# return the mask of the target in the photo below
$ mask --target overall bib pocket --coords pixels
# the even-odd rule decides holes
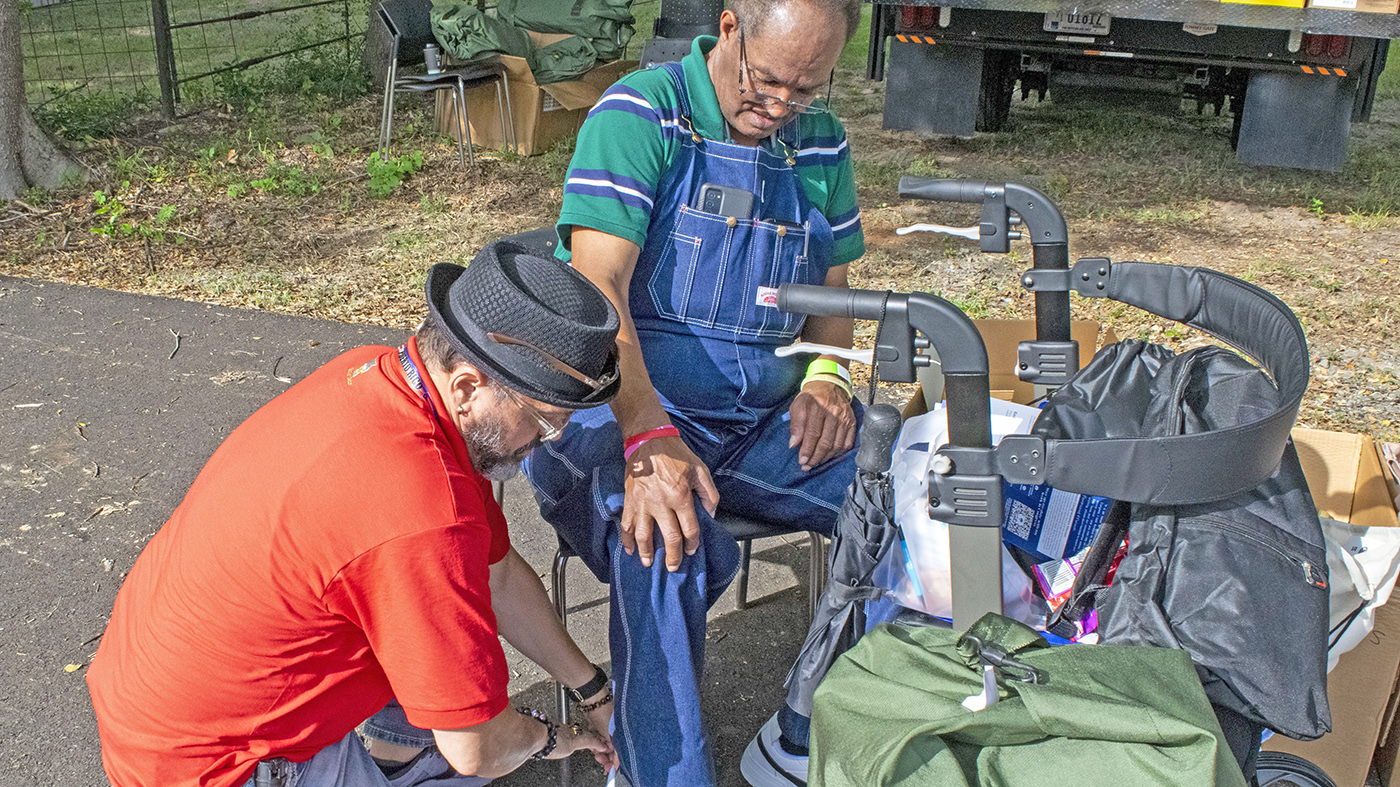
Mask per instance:
[[[679,209],[673,229],[648,282],[649,295],[659,316],[695,327],[726,334],[779,342],[794,339],[801,329],[803,315],[783,313],[777,309],[777,287],[785,283],[822,283],[823,273],[813,274],[809,259],[803,255],[805,230],[764,220],[740,219],[708,213],[683,205]]]

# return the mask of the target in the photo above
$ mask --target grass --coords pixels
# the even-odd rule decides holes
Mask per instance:
[[[37,9],[24,2],[21,36],[27,93],[37,119],[50,131],[72,140],[109,137],[121,131],[130,120],[154,108],[160,95],[150,3],[146,0],[69,0]],[[245,59],[267,55],[345,35],[365,31],[368,0],[345,0],[344,5],[323,6],[234,21],[173,30],[172,39],[177,79],[187,79]],[[179,88],[183,102],[219,101],[244,109],[253,97],[271,92],[331,93],[346,98],[364,92],[357,40],[278,58],[249,69],[184,83]],[[172,24],[222,17],[267,5],[226,0],[167,0]]]
[[[0,266],[5,272],[322,317],[410,326],[420,318],[423,276],[432,261],[468,262],[489,239],[549,224],[558,214],[573,139],[535,158],[489,152],[470,171],[459,170],[453,145],[434,131],[430,105],[405,96],[395,119],[394,158],[423,154],[382,199],[369,199],[366,160],[375,146],[379,99],[344,83],[329,49],[320,56],[286,58],[251,70],[186,85],[187,111],[177,124],[113,124],[128,108],[102,90],[81,92],[40,109],[50,126],[90,140],[79,154],[97,174],[90,186],[27,195],[26,203],[54,213],[6,224],[0,232]],[[881,129],[885,86],[863,79],[868,34],[863,26],[842,54],[832,104],[848,130],[869,251],[851,272],[858,287],[940,291],[973,316],[1029,316],[1033,300],[1015,287],[1015,273],[1029,264],[1025,245],[1012,246],[1021,257],[981,255],[964,239],[892,235],[893,228],[921,221],[963,225],[977,222],[974,206],[910,206],[894,193],[902,174],[1018,181],[1040,188],[1065,211],[1079,252],[1214,266],[1277,292],[1300,314],[1317,354],[1384,349],[1400,325],[1388,240],[1400,225],[1400,74],[1385,74],[1373,123],[1355,125],[1345,172],[1319,173],[1239,166],[1229,146],[1229,119],[1178,113],[1017,101],[1006,131],[967,139],[929,138]],[[1076,296],[1076,315],[1110,320],[1121,334],[1180,343],[1190,338],[1178,328],[1120,305]],[[635,4],[638,31],[628,52],[636,58],[659,8],[657,0]],[[1326,416],[1309,409],[1313,424],[1372,432],[1362,416]]]
[[[1006,130],[965,139],[921,139],[912,134],[879,133],[884,87],[862,79],[867,36],[862,30],[844,52],[835,105],[853,135],[852,154],[862,186],[893,187],[899,176],[925,166],[933,175],[1026,181],[1048,193],[1070,218],[1120,217],[1170,228],[1195,223],[1201,206],[1212,200],[1300,208],[1327,216],[1340,214],[1355,226],[1383,227],[1400,211],[1400,112],[1400,42],[1392,42],[1395,66],[1382,74],[1372,123],[1353,125],[1345,169],[1337,173],[1244,166],[1237,163],[1229,144],[1231,117],[1194,114],[1186,105],[1177,113],[1118,107],[1014,101]]]
[[[1070,219],[1128,213],[1167,224],[1191,223],[1198,205],[1210,200],[1247,202],[1267,206],[1297,206],[1320,215],[1339,214],[1380,223],[1400,212],[1400,138],[1394,102],[1381,106],[1373,123],[1354,125],[1346,168],[1340,173],[1253,167],[1238,164],[1229,145],[1229,119],[1186,114],[1152,113],[1127,108],[1073,107],[1015,102],[1008,126],[1003,132],[925,143],[909,138],[894,145],[902,156],[885,149],[870,151],[853,147],[856,164],[878,183],[891,185],[898,179],[890,164],[931,163],[938,175],[958,169],[947,162],[966,157],[976,162],[979,171],[957,173],[991,180],[1005,175],[1025,182],[1028,174],[1039,178]]]

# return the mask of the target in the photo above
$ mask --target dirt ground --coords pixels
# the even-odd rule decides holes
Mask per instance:
[[[1030,247],[1021,241],[1008,256],[982,255],[971,242],[931,235],[897,236],[894,228],[921,221],[973,225],[971,208],[901,201],[894,186],[901,173],[1018,181],[1040,188],[1063,206],[1071,228],[1071,254],[1206,266],[1255,282],[1283,298],[1297,313],[1309,335],[1313,380],[1299,423],[1400,439],[1400,300],[1396,296],[1400,227],[1388,204],[1391,172],[1366,169],[1366,162],[1395,158],[1400,100],[1380,101],[1372,123],[1353,134],[1352,168],[1335,175],[1248,168],[1235,164],[1228,146],[1229,118],[1170,116],[1016,103],[1008,131],[967,140],[928,138],[880,129],[883,84],[866,82],[855,68],[841,71],[834,100],[850,134],[869,253],[851,269],[854,287],[940,292],[976,317],[1032,316],[1032,299],[1017,287],[1017,273],[1030,266]],[[399,110],[394,151],[423,150],[425,165],[385,200],[368,196],[365,162],[377,134],[377,95],[342,107],[313,102],[268,103],[248,110],[206,108],[170,124],[151,119],[127,137],[91,143],[80,155],[94,173],[93,185],[7,206],[0,218],[0,273],[352,321],[410,328],[422,315],[421,285],[430,263],[469,260],[482,244],[498,236],[551,224],[559,208],[568,149],[529,159],[487,152],[469,172],[457,168],[455,146],[432,132],[428,106]],[[1204,340],[1187,330],[1122,306],[1075,298],[1075,315],[1111,322],[1119,336],[1158,340],[1182,347]]]

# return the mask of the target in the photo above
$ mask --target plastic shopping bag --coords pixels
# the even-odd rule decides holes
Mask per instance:
[[[1339,657],[1359,644],[1374,627],[1374,608],[1385,604],[1390,596],[1400,572],[1400,528],[1382,527],[1359,527],[1325,517],[1321,519],[1330,579],[1330,636],[1328,672],[1334,668]]]
[[[895,544],[874,576],[876,583],[887,589],[900,605],[942,618],[951,618],[951,559],[947,524],[928,517],[928,468],[933,453],[948,441],[947,412],[942,403],[932,412],[906,420],[896,444],[892,469],[895,493],[895,522],[900,525],[904,539]],[[1049,610],[1045,602],[1033,593],[1031,579],[1026,575],[1003,546],[1002,557],[1004,615],[1032,626],[1043,627]],[[993,440],[998,441],[1007,434],[1026,433],[1034,422],[1037,410],[993,398],[991,415]]]

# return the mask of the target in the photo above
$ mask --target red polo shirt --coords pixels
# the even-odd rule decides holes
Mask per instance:
[[[460,434],[450,422],[437,418],[426,400],[406,380],[395,349],[366,346],[341,355],[255,413],[229,436],[203,468],[180,506],[145,548],[116,599],[114,612],[88,676],[108,777],[117,787],[234,787],[248,781],[258,760],[282,757],[301,762],[340,739],[394,696],[404,707],[411,723],[424,728],[459,729],[489,720],[506,707],[508,677],[488,589],[489,565],[501,559],[510,547],[503,515],[490,494],[490,485],[471,466]],[[448,411],[430,387],[437,414]]]

